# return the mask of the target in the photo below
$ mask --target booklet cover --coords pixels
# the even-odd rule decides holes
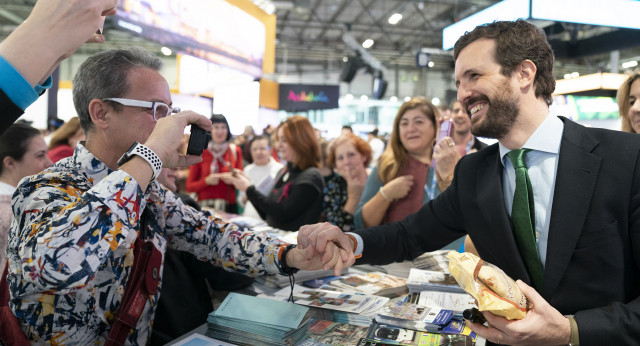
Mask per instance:
[[[326,345],[337,346],[351,346],[357,344],[360,339],[366,336],[369,327],[358,326],[344,323],[340,323],[324,320],[317,320],[313,319],[308,323],[289,335],[284,340],[285,344],[295,344],[295,346],[322,346]]]
[[[418,292],[426,290],[430,290],[454,292],[464,293],[465,292],[458,284],[454,277],[450,274],[439,271],[425,270],[415,268],[411,268],[407,282],[410,292]]]
[[[471,346],[476,345],[478,346],[486,344],[484,339],[478,340],[467,335],[459,334],[445,334],[429,333],[382,324],[374,322],[369,329],[367,336],[359,341],[358,346],[381,345],[402,345],[429,346],[450,345]]]
[[[398,296],[407,293],[406,279],[387,274],[380,272],[372,272],[361,274],[354,274],[343,276],[329,282],[320,288],[330,290],[334,288],[345,291],[352,291],[367,294],[391,297]]]
[[[250,322],[293,329],[298,328],[309,309],[306,307],[291,303],[239,294],[231,292],[221,304],[218,309],[209,314],[209,319],[225,319],[243,320],[246,324]]]
[[[391,302],[386,305],[380,310],[375,318],[377,322],[411,329],[429,332],[440,332],[451,320],[453,316],[453,312],[449,310],[445,310],[439,307],[428,307],[400,301],[401,302]]]

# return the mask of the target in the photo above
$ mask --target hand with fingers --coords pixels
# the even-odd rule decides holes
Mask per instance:
[[[319,252],[313,246],[303,247],[298,246],[287,253],[287,264],[298,269],[309,270],[328,270],[333,269],[334,275],[338,276],[342,274],[342,270],[352,264],[347,261],[343,260],[343,258],[348,258],[346,251],[338,247],[335,243],[331,242],[327,243],[323,252]]]
[[[104,42],[104,37],[96,32],[102,25],[105,16],[114,15],[116,11],[117,0],[38,0],[27,19],[14,30],[0,45],[0,55],[6,59],[32,86],[44,82],[61,61],[74,53],[84,42]]]
[[[520,345],[566,345],[570,342],[571,332],[569,320],[547,302],[537,291],[520,280],[516,283],[522,291],[527,297],[532,306],[523,319],[519,320],[508,320],[500,316],[495,315],[489,312],[482,312],[487,322],[487,326],[476,323],[472,323],[467,320],[469,326],[474,332],[488,340],[497,344]]]
[[[183,155],[178,153],[177,148],[181,145],[182,137],[185,127],[190,124],[195,124],[208,131],[212,130],[212,124],[210,120],[204,116],[192,111],[182,111],[183,112],[167,117],[158,120],[154,129],[147,140],[144,144],[152,150],[161,160],[164,167],[185,167],[202,161],[202,157],[194,155]]]
[[[241,170],[235,169],[232,174],[228,175],[225,179],[226,179],[225,183],[229,184],[233,184],[235,188],[241,191],[246,192],[247,188],[252,185],[250,178]]]
[[[440,142],[435,145],[433,157],[436,162],[436,169],[439,176],[443,177],[452,177],[455,166],[461,157],[459,153],[456,149],[454,141],[451,137],[444,137]]]
[[[327,223],[317,223],[319,224],[307,225],[301,227],[298,234],[298,245],[301,249],[312,248],[322,256],[322,260],[323,270],[334,268],[335,273],[338,265],[341,265],[340,272],[343,268],[351,266],[356,261],[353,253],[354,245],[350,237],[345,234],[341,229],[334,225]],[[339,255],[339,261],[335,256]]]

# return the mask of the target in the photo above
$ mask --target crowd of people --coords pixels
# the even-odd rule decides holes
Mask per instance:
[[[0,290],[8,290],[8,304],[2,307],[1,334],[10,328],[26,341],[62,344],[167,342],[171,337],[153,330],[154,323],[176,326],[176,301],[206,296],[206,287],[223,281],[229,290],[249,283],[245,277],[272,273],[290,275],[299,269],[333,269],[336,275],[353,263],[385,264],[414,258],[427,251],[464,246],[513,277],[533,305],[525,318],[515,322],[484,312],[488,325],[469,323],[478,334],[497,344],[627,344],[640,338],[640,136],[640,73],[632,74],[617,92],[623,131],[586,128],[548,112],[555,83],[553,75],[553,54],[543,31],[522,20],[484,24],[460,37],[454,49],[457,96],[447,116],[424,97],[413,97],[399,108],[386,144],[373,131],[367,142],[346,126],[340,136],[322,143],[308,119],[298,115],[287,118],[261,135],[249,131],[235,144],[225,115],[214,114],[209,117],[174,107],[166,80],[160,75],[161,60],[140,48],[109,50],[92,55],[80,66],[73,80],[73,100],[78,116],[53,134],[48,147],[40,131],[14,120],[51,84],[50,72],[85,41],[101,42],[105,39],[95,30],[105,15],[114,14],[116,1],[38,1],[30,17],[0,45],[0,267],[4,273]],[[270,226],[287,231],[300,231],[297,246],[216,217],[213,210],[261,217]],[[211,141],[201,156],[184,154],[184,129],[192,123],[211,133]],[[528,229],[521,231],[519,190],[522,164],[528,169]],[[47,38],[57,34],[56,48],[26,55],[26,43],[35,36]],[[185,191],[178,191],[175,169],[189,167]],[[195,261],[201,265],[195,281],[182,278]],[[452,121],[451,133],[440,134],[442,121]],[[475,136],[498,139],[498,143],[488,147]],[[131,284],[131,278],[143,277],[145,285]],[[186,282],[192,294],[176,283]]]

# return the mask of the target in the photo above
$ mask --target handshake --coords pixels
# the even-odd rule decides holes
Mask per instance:
[[[354,264],[355,260],[354,253],[355,239],[343,233],[341,229],[328,223],[320,223],[316,224],[303,226],[299,229],[298,240],[298,246],[287,254],[286,262],[289,266],[306,270],[333,270],[336,276],[341,275],[343,269]]]

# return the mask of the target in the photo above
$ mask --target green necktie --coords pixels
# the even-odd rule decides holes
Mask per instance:
[[[515,169],[516,181],[516,186],[513,201],[511,217],[515,233],[515,237],[527,268],[535,288],[541,289],[543,281],[543,272],[541,262],[538,254],[535,235],[535,216],[533,192],[524,157],[530,149],[519,149],[510,151],[508,155]]]

